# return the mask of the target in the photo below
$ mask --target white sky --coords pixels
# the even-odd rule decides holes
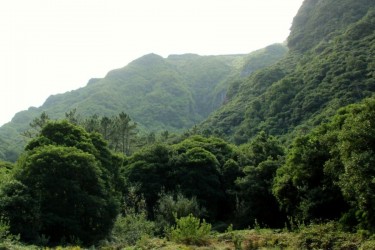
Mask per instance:
[[[233,54],[250,52],[276,42],[283,42],[287,38],[292,21],[303,0],[93,0],[2,0],[0,4],[0,125],[11,120],[15,113],[31,106],[41,106],[49,95],[66,92],[86,85],[89,79],[95,77],[104,77],[109,70],[123,67],[133,60],[148,53],[155,53],[165,57],[171,54],[196,53],[202,55]]]

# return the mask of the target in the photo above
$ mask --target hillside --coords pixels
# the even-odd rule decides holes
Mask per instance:
[[[227,88],[231,82],[248,76],[256,70],[273,64],[282,58],[287,51],[286,46],[276,44],[246,55],[201,56],[193,54],[171,55],[167,59],[152,53],[135,60],[125,67],[111,71],[103,79],[91,79],[85,87],[62,94],[50,96],[40,108],[32,107],[28,110],[17,113],[11,121],[0,128],[0,159],[14,161],[22,148],[26,141],[19,135],[28,128],[30,122],[44,111],[53,119],[64,118],[66,113],[74,109],[82,116],[90,116],[95,114],[110,116],[123,112],[127,113],[137,123],[139,128],[144,131],[156,131],[167,130],[176,132],[185,130],[203,121],[213,111],[222,105],[226,100]]]
[[[202,130],[226,137],[239,144],[247,141],[262,130],[274,135],[292,135],[299,132],[306,132],[331,116],[341,107],[361,100],[372,95],[375,90],[375,10],[375,2],[366,0],[352,1],[340,1],[340,5],[331,0],[322,1],[308,0],[303,4],[294,20],[288,42],[289,51],[286,57],[278,63],[257,72],[241,82],[237,82],[229,87],[230,92],[228,103],[210,116],[202,125]]]
[[[41,248],[72,249],[287,249],[375,249],[375,58],[375,3],[363,0],[344,0],[337,7],[334,0],[305,0],[294,21],[288,43],[289,51],[277,62],[286,48],[274,45],[248,55],[208,56],[203,57],[191,54],[162,57],[152,54],[139,58],[124,68],[112,71],[103,79],[92,79],[85,88],[50,97],[41,108],[31,108],[16,115],[12,122],[1,128],[0,145],[7,155],[17,158],[16,150],[10,151],[7,142],[18,143],[11,135],[44,110],[54,118],[74,108],[86,116],[95,113],[107,115],[124,110],[116,118],[88,118],[81,125],[74,113],[70,120],[60,120],[39,124],[41,128],[32,140],[28,140],[23,153],[15,163],[0,161],[0,249],[37,249]],[[147,141],[132,152],[128,151],[134,126],[125,112],[129,113],[145,132],[164,128],[179,131],[209,116],[207,120],[177,136],[163,131],[159,137]],[[47,116],[43,112],[38,121],[42,121]],[[110,144],[113,137],[118,143]],[[137,136],[134,141],[144,140]]]

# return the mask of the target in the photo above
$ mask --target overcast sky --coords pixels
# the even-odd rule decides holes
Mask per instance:
[[[0,125],[11,120],[15,113],[33,106],[41,106],[48,96],[85,86],[89,79],[95,77],[104,77],[109,70],[123,67],[131,61],[148,53],[155,53],[165,57],[171,54],[196,53],[202,55],[210,55],[248,53],[276,42],[283,42],[287,38],[292,21],[303,0],[130,0],[6,0],[0,2]]]

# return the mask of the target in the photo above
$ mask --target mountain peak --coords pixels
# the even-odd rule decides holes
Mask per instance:
[[[294,17],[290,35],[288,38],[288,47],[293,50],[302,52],[311,49],[323,41],[329,41],[338,34],[350,24],[354,23],[363,17],[374,4],[373,1],[365,0],[343,0],[338,3],[336,0],[305,0],[295,17]]]
[[[148,54],[147,54],[131,62],[130,64],[135,64],[145,66],[147,66],[164,61],[164,58],[162,56],[152,53]]]

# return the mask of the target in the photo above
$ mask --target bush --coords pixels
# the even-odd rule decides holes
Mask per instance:
[[[125,200],[123,211],[123,214],[119,215],[116,220],[111,234],[111,241],[116,244],[123,245],[133,245],[144,236],[151,236],[154,234],[155,226],[154,222],[148,220],[147,215],[146,202],[143,196],[137,194],[139,187],[134,186],[129,188]]]
[[[362,250],[368,250],[375,249],[375,240],[369,240],[371,241],[364,242],[359,249]]]
[[[325,224],[310,225],[301,229],[297,237],[296,242],[296,247],[299,249],[358,249],[358,245],[359,239],[353,234],[342,232],[339,228],[338,224],[334,222],[329,222]]]
[[[208,237],[211,231],[211,224],[206,223],[204,219],[201,223],[200,218],[196,218],[191,214],[185,217],[181,217],[180,219],[176,218],[176,226],[172,226],[168,233],[169,239],[178,243],[182,243],[190,245],[206,245],[208,241]]]
[[[155,210],[155,217],[157,226],[160,232],[162,232],[166,230],[175,224],[175,217],[179,218],[187,216],[191,214],[196,217],[200,217],[205,215],[206,210],[200,207],[196,198],[194,197],[190,199],[187,198],[180,193],[177,194],[177,195],[161,193],[157,206]]]
[[[9,234],[9,223],[7,222],[2,218],[0,218],[0,242],[4,240]]]
[[[126,245],[134,245],[140,239],[145,235],[152,236],[155,228],[154,223],[150,221],[148,221],[146,215],[143,213],[139,214],[131,214],[124,216],[119,216],[116,221],[112,233],[112,238],[114,242]]]

